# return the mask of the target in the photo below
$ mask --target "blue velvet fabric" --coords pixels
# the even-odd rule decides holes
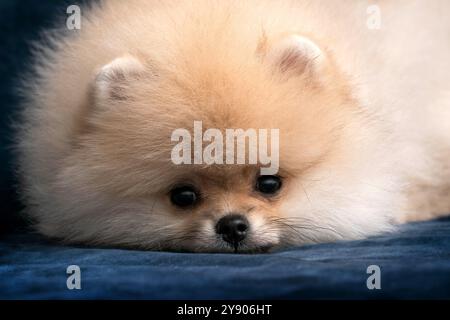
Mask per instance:
[[[30,299],[90,299],[94,298],[109,299],[248,299],[281,298],[293,299],[330,298],[340,299],[387,298],[450,298],[450,219],[403,225],[398,232],[360,241],[305,246],[273,253],[252,255],[240,254],[200,254],[155,252],[63,246],[29,235],[7,236],[0,244],[0,298],[7,299],[19,298]],[[68,290],[66,284],[66,268],[70,265],[78,265],[81,269],[81,290]],[[381,290],[367,290],[366,280],[370,274],[366,273],[368,265],[378,265],[381,269]]]
[[[61,246],[34,235],[14,231],[20,221],[18,213],[20,206],[14,190],[13,166],[14,162],[9,145],[12,131],[10,124],[18,105],[19,99],[14,88],[23,71],[29,67],[29,41],[38,39],[39,32],[65,17],[67,5],[81,1],[31,0],[0,0],[0,223],[0,290],[0,299],[36,299],[59,298],[63,299],[96,298],[126,299],[133,298],[183,299],[188,298],[380,298],[450,298],[450,219],[406,225],[397,233],[362,241],[302,247],[263,255],[197,254],[153,252]],[[66,267],[73,264],[81,266],[82,290],[68,290],[66,286]],[[366,286],[366,267],[374,264],[381,266],[381,290],[368,290]]]

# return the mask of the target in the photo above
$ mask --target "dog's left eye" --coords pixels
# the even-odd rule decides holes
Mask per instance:
[[[173,204],[181,208],[185,208],[194,206],[198,201],[199,199],[199,195],[198,193],[193,187],[189,186],[183,186],[172,189],[170,193],[170,199],[172,203]]]
[[[258,192],[268,195],[272,195],[279,191],[281,189],[282,183],[281,178],[277,176],[269,175],[267,176],[262,176],[258,177],[257,182],[255,188]]]

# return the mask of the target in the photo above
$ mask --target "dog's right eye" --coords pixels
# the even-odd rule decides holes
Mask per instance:
[[[170,195],[170,199],[172,203],[173,204],[178,207],[183,208],[191,207],[195,205],[198,201],[199,199],[199,195],[198,193],[193,187],[189,186],[180,186],[182,187],[177,187],[171,190]]]
[[[282,184],[281,178],[277,176],[271,175],[264,175],[258,177],[257,182],[255,188],[256,190],[265,195],[273,195],[277,193],[281,188]]]

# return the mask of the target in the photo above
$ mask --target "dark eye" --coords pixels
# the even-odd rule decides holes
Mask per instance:
[[[276,193],[281,188],[282,184],[281,178],[277,176],[268,175],[266,176],[259,176],[257,180],[256,186],[256,190],[261,193],[268,195],[272,195]]]
[[[199,195],[198,193],[193,187],[189,186],[180,186],[182,187],[177,187],[171,190],[170,195],[170,199],[172,203],[176,206],[183,208],[190,207],[195,205],[199,199]]]

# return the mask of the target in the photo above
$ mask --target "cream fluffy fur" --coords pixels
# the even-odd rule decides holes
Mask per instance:
[[[248,215],[252,231],[240,250],[254,251],[287,245],[360,238],[391,230],[397,222],[434,217],[450,212],[450,23],[446,20],[450,7],[447,0],[419,1],[378,1],[381,11],[381,30],[368,30],[366,9],[374,1],[205,1],[178,1],[110,0],[85,12],[81,31],[68,36],[50,35],[53,46],[39,49],[34,74],[27,79],[24,88],[27,97],[17,141],[24,199],[38,231],[47,236],[71,242],[144,248],[203,251],[232,251],[214,232],[215,222],[226,213],[237,212]],[[177,128],[192,128],[193,120],[201,120],[206,128],[280,128],[280,171],[284,184],[279,196],[268,201],[251,191],[257,168],[237,166],[208,167],[176,166],[170,163],[171,131]],[[187,212],[174,208],[167,199],[172,185],[189,180],[200,189],[204,197],[201,205]]]

